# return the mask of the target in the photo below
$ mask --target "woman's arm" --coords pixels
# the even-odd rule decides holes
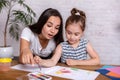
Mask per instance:
[[[33,57],[32,51],[30,49],[30,42],[26,40],[21,38],[20,41],[20,58],[19,59],[21,63],[26,64],[34,64],[35,63]]]
[[[68,59],[67,62],[68,65],[96,65],[100,64],[100,60],[98,55],[96,51],[95,51],[92,46],[88,41],[87,46],[87,51],[90,57],[90,59],[84,60],[76,60]]]
[[[46,59],[42,59],[38,57],[34,58],[35,60],[35,62],[40,63],[38,64],[46,67],[48,67],[55,66],[59,60],[61,56],[62,50],[62,46],[60,44],[56,47],[55,52],[52,58],[50,59],[44,60]]]

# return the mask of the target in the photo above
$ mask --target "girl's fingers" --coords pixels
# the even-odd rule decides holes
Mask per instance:
[[[72,61],[71,59],[67,59],[66,61],[67,65],[71,65]]]
[[[35,56],[34,59],[36,63],[39,63],[40,61],[40,57],[39,56]]]

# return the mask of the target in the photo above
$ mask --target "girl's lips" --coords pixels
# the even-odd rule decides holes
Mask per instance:
[[[69,40],[69,42],[74,43],[76,41],[74,40]]]
[[[68,41],[74,42],[76,40],[70,40]]]

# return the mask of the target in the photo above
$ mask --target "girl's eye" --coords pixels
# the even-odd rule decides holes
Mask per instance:
[[[79,33],[75,33],[75,36],[79,36],[81,34]]]
[[[73,34],[71,32],[67,31],[68,34]]]
[[[78,36],[78,34],[75,34],[75,36]]]

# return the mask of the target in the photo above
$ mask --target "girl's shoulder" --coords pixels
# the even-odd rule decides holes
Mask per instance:
[[[68,44],[68,41],[63,41],[65,42],[61,42],[60,44]]]
[[[90,41],[86,38],[81,38],[80,41],[80,43],[86,44]]]
[[[88,39],[86,38],[81,38],[80,41],[83,41],[88,42]]]
[[[63,46],[68,46],[69,45],[68,41],[63,41],[65,42],[61,42],[60,45]]]

